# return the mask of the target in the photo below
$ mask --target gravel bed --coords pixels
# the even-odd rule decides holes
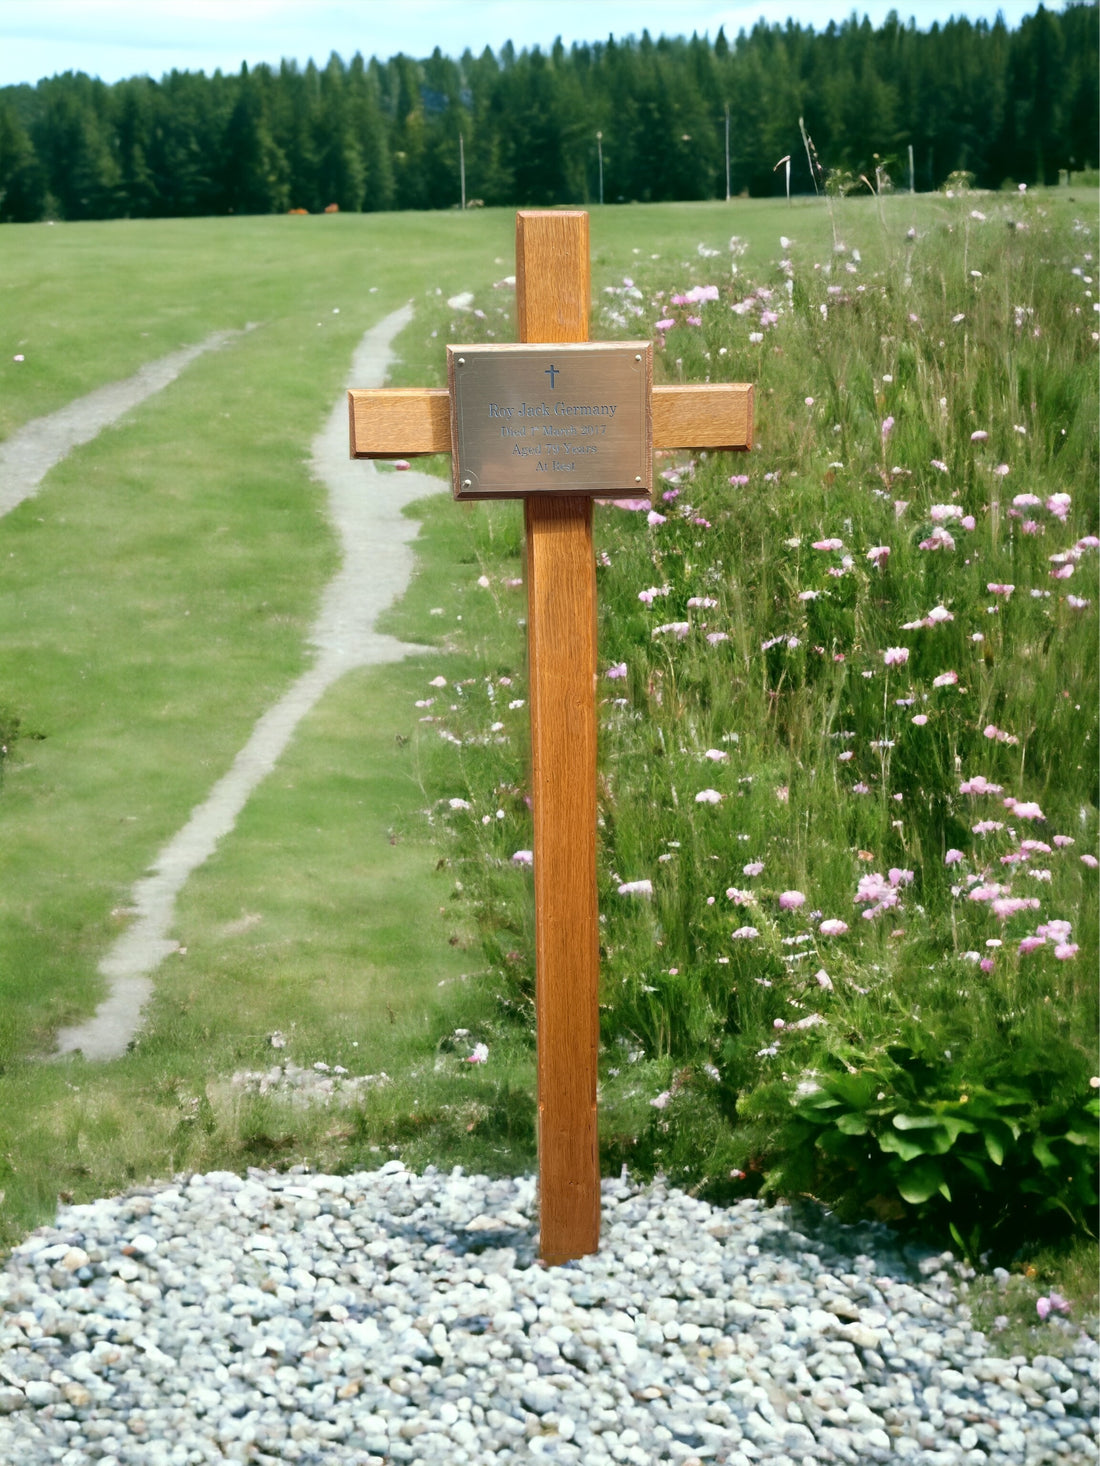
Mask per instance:
[[[410,1171],[394,1160],[374,1172],[338,1178],[305,1172],[200,1175],[59,1211],[57,1222],[19,1245],[0,1274],[0,1460],[25,1466],[220,1463],[503,1463],[537,1461],[812,1466],[834,1462],[907,1462],[922,1466],[1096,1461],[1099,1357],[1083,1333],[1067,1358],[999,1358],[970,1326],[950,1257],[905,1250],[885,1227],[844,1228],[829,1218],[744,1201],[720,1210],[660,1183],[604,1182],[602,1252],[558,1269],[536,1261],[535,1181]]]

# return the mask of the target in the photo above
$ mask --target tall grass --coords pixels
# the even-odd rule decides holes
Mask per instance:
[[[607,506],[598,511],[601,686],[600,866],[604,1139],[609,1161],[660,1169],[717,1197],[768,1189],[808,1191],[855,1213],[871,1210],[974,1253],[1087,1230],[1095,1203],[1097,755],[1096,228],[1028,197],[882,200],[790,211],[768,263],[750,268],[738,240],[720,257],[706,247],[684,262],[646,261],[602,289],[599,334],[655,335],[664,378],[755,381],[758,439],[753,454],[667,457],[652,512]],[[504,1005],[529,1026],[533,983],[527,878],[511,857],[528,846],[517,668],[497,658],[468,686],[438,692],[422,736],[456,738],[452,839]],[[488,513],[477,567],[482,596],[511,618],[512,520]],[[485,300],[485,333],[509,329],[499,304]]]

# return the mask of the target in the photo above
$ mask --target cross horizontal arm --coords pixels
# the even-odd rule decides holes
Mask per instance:
[[[445,389],[353,389],[348,393],[353,458],[409,457],[451,451],[449,392]],[[654,448],[747,449],[752,447],[753,421],[753,387],[750,383],[654,386],[652,397],[653,436]]]

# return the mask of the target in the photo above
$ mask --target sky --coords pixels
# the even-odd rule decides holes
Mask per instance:
[[[438,46],[445,55],[460,56],[467,47],[477,55],[488,45],[495,53],[510,38],[517,50],[537,45],[546,50],[559,35],[565,44],[642,34],[716,36],[721,26],[730,40],[760,19],[781,25],[789,18],[818,30],[857,11],[878,27],[893,8],[906,23],[911,16],[922,30],[953,15],[992,21],[1000,11],[1011,28],[1037,9],[1039,0],[797,0],[753,0],[753,4],[717,0],[0,0],[0,86],[27,82],[75,69],[111,82],[143,73],[157,79],[173,69],[207,72],[239,70],[241,63],[325,62],[333,51],[348,61],[358,51],[384,59],[400,52],[421,58]]]

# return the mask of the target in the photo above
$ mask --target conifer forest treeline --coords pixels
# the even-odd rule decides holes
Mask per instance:
[[[787,186],[782,159],[790,157],[792,190],[859,185],[859,177],[908,188],[910,147],[917,190],[937,188],[957,169],[971,173],[977,186],[1058,181],[1059,173],[1097,166],[1099,5],[1073,2],[1061,10],[1038,9],[1017,27],[958,18],[924,31],[892,14],[879,29],[856,16],[818,32],[798,24],[758,25],[733,39],[636,37],[517,51],[509,41],[479,56],[375,59],[243,68],[237,74],[172,72],[158,81],[140,76],[111,85],[75,72],[0,90],[0,221],[268,213],[292,209],[361,211],[455,207],[461,202],[460,146],[468,202],[514,206],[578,205],[605,202],[725,198],[727,183],[732,194],[770,195]]]

